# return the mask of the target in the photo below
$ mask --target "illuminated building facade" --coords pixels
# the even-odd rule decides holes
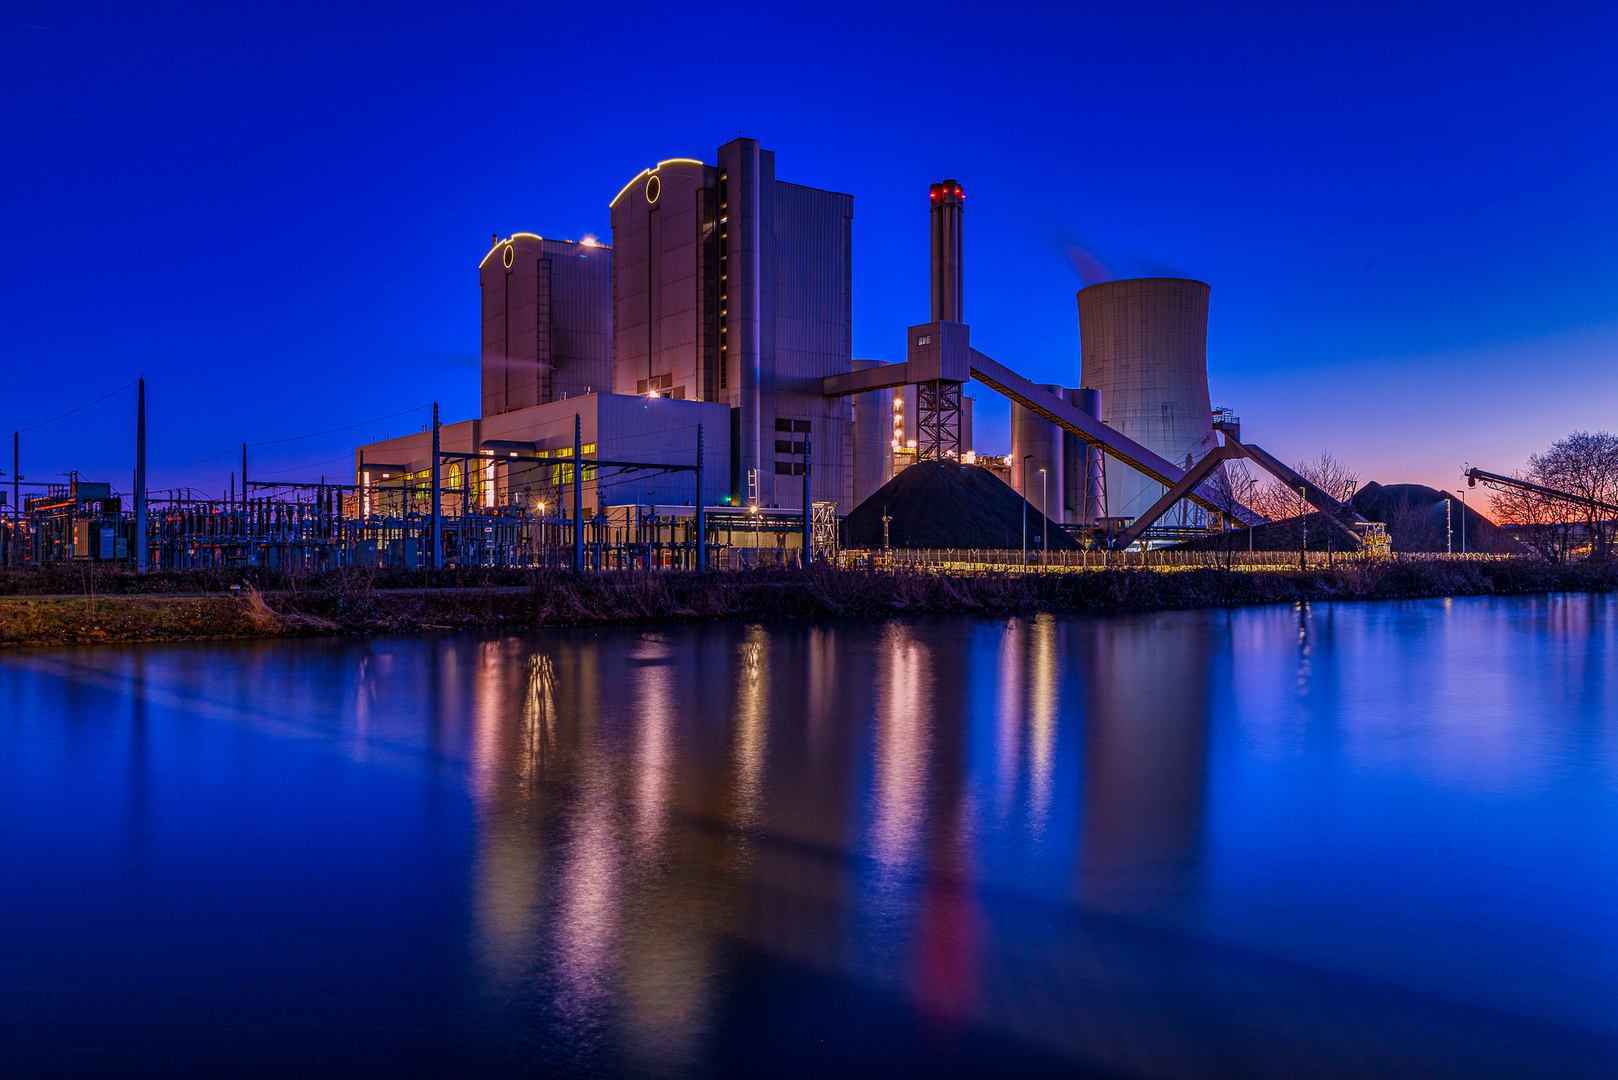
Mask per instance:
[[[579,242],[543,238],[529,233],[517,233],[503,241],[497,235],[479,267],[481,295],[481,415],[487,417],[592,393],[609,392],[612,379],[612,249],[589,238]]]
[[[861,403],[820,394],[820,379],[852,369],[852,196],[779,181],[773,155],[752,139],[738,138],[718,148],[714,165],[691,159],[666,160],[634,177],[611,202],[613,241],[613,391],[623,394],[655,395],[724,403],[730,408],[730,497],[737,503],[797,508],[802,504],[805,441],[810,448],[811,501],[834,501],[842,514],[856,503],[855,423]],[[880,473],[880,464],[870,464],[863,472]],[[881,403],[867,402],[867,415]]]

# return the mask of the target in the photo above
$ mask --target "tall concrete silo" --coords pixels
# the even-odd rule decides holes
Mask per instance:
[[[1055,524],[1073,520],[1064,511],[1065,498],[1064,447],[1066,433],[1063,429],[1013,402],[1011,409],[1012,446],[1011,463],[1012,486]],[[1067,400],[1067,391],[1061,385],[1044,385],[1044,389],[1063,400]],[[1039,470],[1046,472],[1043,481]]]
[[[1077,295],[1082,351],[1083,386],[1101,391],[1102,421],[1178,465],[1199,459],[1218,443],[1212,427],[1206,360],[1206,334],[1210,286],[1204,282],[1179,278],[1140,278],[1103,282],[1081,289]],[[1162,495],[1163,487],[1110,457],[1106,461],[1107,514],[1114,516],[1138,516]]]

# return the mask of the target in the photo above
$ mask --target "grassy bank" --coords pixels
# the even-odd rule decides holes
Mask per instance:
[[[389,632],[455,628],[585,625],[621,622],[752,620],[919,613],[1091,612],[1272,603],[1306,599],[1352,599],[1612,590],[1618,587],[1618,566],[1583,564],[1559,567],[1527,559],[1492,563],[1406,562],[1373,563],[1307,572],[1233,572],[1208,567],[1171,573],[1135,569],[1056,574],[947,576],[917,571],[894,572],[766,570],[742,573],[560,573],[508,571],[460,575],[380,574],[351,571],[296,577],[217,571],[159,575],[101,574],[94,594],[68,595],[63,574],[0,573],[0,646],[151,640]]]

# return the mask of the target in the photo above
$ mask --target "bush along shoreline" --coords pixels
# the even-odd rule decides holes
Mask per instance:
[[[1329,600],[1618,591],[1618,563],[1553,564],[1524,558],[1492,562],[1404,561],[1354,563],[1331,569],[1272,571],[1109,569],[1078,573],[942,574],[919,570],[774,569],[740,572],[625,571],[577,574],[534,570],[288,573],[236,569],[146,574],[101,571],[93,578],[74,569],[0,572],[0,647],[200,638],[261,637],[630,623],[978,613],[1057,612],[1094,613]]]

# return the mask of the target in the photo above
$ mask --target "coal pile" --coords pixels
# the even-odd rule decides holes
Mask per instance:
[[[1367,520],[1384,522],[1391,537],[1393,551],[1424,552],[1442,552],[1446,551],[1445,501],[1450,501],[1451,547],[1454,552],[1462,551],[1462,526],[1463,506],[1459,497],[1419,484],[1381,484],[1372,481],[1356,492],[1351,502],[1354,509]],[[1487,497],[1481,488],[1465,507],[1465,547],[1470,552],[1520,553],[1526,550],[1516,540],[1473,507]]]
[[[1018,549],[1023,543],[1023,516],[1026,511],[1029,549],[1035,549],[1039,537],[1048,535],[1048,550],[1078,550],[1080,545],[987,469],[973,465],[921,463],[906,468],[846,516],[844,523],[844,544],[851,548],[880,549],[883,545],[883,515],[889,516],[889,546],[912,549]]]
[[[1446,492],[1416,484],[1382,485],[1372,481],[1356,492],[1350,506],[1366,520],[1384,523],[1394,552],[1437,553],[1446,552],[1445,510]],[[1465,508],[1465,549],[1470,552],[1510,554],[1526,552],[1527,548],[1469,504]],[[1252,545],[1258,551],[1298,551],[1304,535],[1298,516],[1260,525],[1253,530]],[[1310,551],[1354,550],[1353,542],[1331,526],[1322,513],[1312,512],[1306,517],[1308,546]],[[1181,547],[1204,550],[1240,549],[1248,545],[1248,529],[1188,542]],[[1459,553],[1463,548],[1462,521],[1463,507],[1459,496],[1449,496],[1451,529],[1450,550]]]

